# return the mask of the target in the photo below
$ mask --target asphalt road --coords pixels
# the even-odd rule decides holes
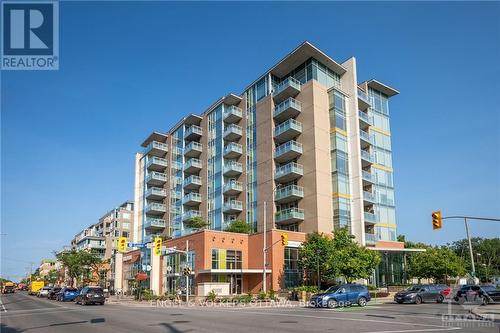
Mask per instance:
[[[106,304],[102,306],[82,306],[71,303],[63,303],[41,299],[22,293],[1,295],[0,314],[2,333],[27,332],[46,332],[50,333],[65,332],[113,332],[232,332],[342,332],[385,333],[441,332],[446,331],[469,332],[500,332],[500,325],[496,323],[473,320],[463,321],[461,316],[451,321],[443,321],[442,314],[450,312],[457,315],[467,314],[467,310],[455,304],[448,310],[448,304],[426,304],[416,305],[378,304],[360,308],[356,306],[343,309],[317,309],[298,307],[247,307],[243,308],[199,307],[158,307],[147,304]]]

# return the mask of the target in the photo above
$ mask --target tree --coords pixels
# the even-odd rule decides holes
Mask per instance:
[[[185,227],[192,229],[200,230],[206,228],[209,224],[208,222],[204,220],[200,217],[194,217],[184,222]]]
[[[66,268],[68,276],[70,277],[72,286],[77,283],[79,278],[83,273],[84,268],[81,264],[79,255],[79,251],[73,250],[61,252],[56,254],[57,259],[62,263],[62,266]]]
[[[251,232],[251,228],[249,224],[242,220],[235,220],[230,223],[230,225],[224,230],[228,232],[241,233],[245,233],[247,234]]]
[[[483,281],[487,282],[492,276],[500,274],[500,238],[494,238],[488,239],[475,237],[471,239],[477,276]],[[468,240],[465,239],[454,242],[449,246],[456,254],[464,260],[466,271],[471,272],[472,270]]]
[[[44,280],[46,283],[53,284],[57,282],[59,274],[58,273],[55,269],[51,269],[44,278]]]
[[[424,252],[411,253],[408,259],[408,273],[410,277],[414,277],[419,279],[424,278],[433,278],[436,282],[441,281],[446,281],[447,278],[451,276],[458,276],[463,275],[465,271],[463,259],[459,257],[449,248],[445,246],[440,247],[430,247]]]
[[[315,232],[307,235],[306,241],[303,244],[299,251],[300,263],[302,268],[306,271],[309,282],[312,282],[318,279],[318,272],[320,278],[327,279],[332,277],[330,266],[331,262],[330,258],[333,252],[333,245],[330,239],[326,235]]]
[[[370,250],[358,244],[346,228],[341,228],[335,232],[332,241],[333,250],[329,265],[332,274],[336,276],[342,276],[349,283],[357,279],[366,279],[372,275],[373,271],[381,261],[379,252]]]

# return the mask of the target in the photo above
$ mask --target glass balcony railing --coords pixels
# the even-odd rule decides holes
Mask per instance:
[[[303,175],[303,166],[300,164],[294,162],[290,162],[277,168],[275,171],[275,179],[278,180],[284,178],[286,178],[286,180],[290,180],[298,178]]]
[[[202,185],[202,181],[201,177],[194,175],[192,175],[183,180],[183,186],[186,187],[198,187]]]
[[[185,132],[184,137],[185,139],[189,139],[198,138],[202,136],[203,132],[202,128],[200,126],[194,125],[192,125],[186,129]]]
[[[187,210],[182,216],[182,220],[184,221],[189,220],[196,217],[202,217],[202,215],[201,211],[195,210]]]
[[[198,156],[203,151],[203,147],[201,143],[193,141],[191,142],[185,146],[184,153],[184,155],[189,156]]]
[[[371,173],[367,171],[362,170],[362,179],[372,183],[376,182],[375,181],[375,176]]]
[[[304,197],[304,190],[302,186],[294,185],[286,185],[288,186],[281,187],[276,190],[275,195],[275,201],[281,202],[288,201],[286,202],[293,201],[294,201]]]
[[[201,194],[195,192],[191,192],[191,193],[186,194],[183,199],[183,204],[191,204],[200,203],[202,199],[201,198]]]
[[[371,144],[374,144],[374,137],[368,133],[362,130],[360,130],[360,138],[365,141]]]
[[[150,197],[158,198],[162,198],[166,197],[167,192],[166,189],[162,188],[152,187],[148,189],[145,194],[146,198],[152,198]]]
[[[377,222],[377,219],[376,214],[369,212],[364,212],[364,219],[366,222],[375,223]]]
[[[154,170],[161,171],[165,169],[168,165],[168,163],[166,159],[160,157],[153,156],[153,157],[148,159],[147,164],[146,166],[148,170]]]
[[[145,210],[146,214],[151,213],[165,213],[166,211],[166,206],[165,204],[157,203],[150,203],[146,205]]]
[[[372,163],[376,162],[375,161],[375,159],[374,155],[366,151],[362,150],[361,151],[361,158],[366,161]]]
[[[226,106],[224,111],[223,113],[223,117],[224,121],[229,122],[236,122],[242,119],[243,115],[242,109],[235,106]]]
[[[302,123],[294,119],[289,119],[277,126],[274,130],[274,138],[278,139],[282,138],[286,140],[286,139],[290,139],[296,136],[301,133],[302,133]]]
[[[369,125],[373,125],[373,117],[365,112],[361,111],[358,111],[359,118]]]
[[[281,82],[281,83],[274,85],[273,89],[274,87],[273,95],[275,99],[284,98],[297,95],[300,92],[301,88],[301,82],[293,77],[290,76]]]
[[[223,168],[225,176],[226,175],[233,175],[242,173],[243,170],[242,163],[241,163],[234,161],[229,161],[224,164],[224,168]]]
[[[148,174],[146,178],[146,183],[154,185],[157,184],[162,184],[166,182],[167,180],[167,174],[154,171]]]
[[[185,163],[184,168],[185,171],[191,171],[198,170],[202,168],[202,161],[198,159],[194,158],[191,158]]]
[[[366,201],[374,203],[376,202],[376,199],[375,194],[371,193],[373,192],[363,191],[363,199]]]
[[[231,192],[236,193],[240,192],[243,190],[243,186],[242,182],[231,180],[233,181],[227,182],[229,183],[224,184],[223,191],[225,193]]]
[[[303,152],[303,145],[293,140],[285,143],[277,147],[274,154],[275,155],[275,159],[285,159],[288,157],[292,159],[302,154]]]
[[[225,140],[233,140],[237,139],[241,137],[243,132],[242,127],[234,124],[229,124],[231,125],[226,126],[225,130],[223,134]]]
[[[366,243],[373,244],[375,244],[377,242],[376,235],[374,234],[369,233],[365,233],[365,239]]]
[[[165,221],[164,219],[154,218],[146,218],[145,224],[144,227],[147,228],[165,228]]]
[[[362,90],[358,88],[358,98],[360,99],[367,104],[371,105],[371,102],[369,96]]]
[[[301,113],[302,103],[293,98],[289,98],[279,104],[274,108],[273,115],[274,118],[279,121],[294,117]]]
[[[292,222],[303,221],[304,219],[304,210],[299,208],[290,208],[288,209],[282,210],[276,213],[275,218],[275,222],[277,223]]]
[[[234,142],[231,142],[224,147],[224,156],[229,158],[233,158],[241,155],[243,151],[242,145]]]
[[[242,211],[243,207],[242,201],[236,200],[230,200],[226,202],[225,202],[223,206],[224,213],[225,212],[229,212]]]
[[[144,153],[146,155],[151,155],[161,157],[165,155],[168,151],[168,146],[167,144],[155,141],[153,141],[145,148]]]

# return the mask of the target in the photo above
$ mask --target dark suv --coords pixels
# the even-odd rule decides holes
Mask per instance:
[[[500,291],[493,286],[466,285],[463,285],[457,292],[454,298],[454,300],[461,304],[468,302],[474,302],[481,303],[485,305],[492,302],[496,302],[500,301]]]
[[[441,293],[442,288],[431,284],[425,285],[416,285],[409,288],[405,290],[399,292],[394,296],[394,300],[398,303],[401,304],[405,302],[419,304],[423,302],[436,302],[440,303],[444,301],[444,297]]]
[[[346,306],[354,304],[364,307],[371,298],[369,292],[366,286],[358,284],[341,284],[329,288],[323,293],[312,295],[310,302],[311,306],[318,307],[325,307],[334,308],[338,306]]]
[[[86,305],[91,304],[97,304],[104,305],[105,301],[104,292],[103,294],[103,289],[99,287],[84,287],[76,297],[75,300],[76,304]]]

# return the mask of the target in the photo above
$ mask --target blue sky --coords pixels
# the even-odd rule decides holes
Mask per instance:
[[[143,139],[153,130],[166,131],[186,113],[200,113],[221,96],[231,92],[240,93],[250,83],[304,40],[308,40],[340,62],[352,56],[357,57],[359,81],[375,78],[396,88],[402,93],[390,102],[398,230],[412,240],[440,244],[464,237],[463,223],[450,220],[440,232],[432,232],[430,218],[431,210],[441,209],[445,215],[460,214],[500,217],[500,136],[499,131],[500,79],[500,3],[480,3],[449,2],[441,3],[363,2],[279,3],[61,2],[60,7],[60,71],[2,72],[1,156],[2,208],[2,275],[14,278],[25,273],[30,261],[36,263],[69,242],[77,232],[123,201],[133,198],[134,155]],[[478,222],[471,225],[474,236],[500,236],[500,224]]]

